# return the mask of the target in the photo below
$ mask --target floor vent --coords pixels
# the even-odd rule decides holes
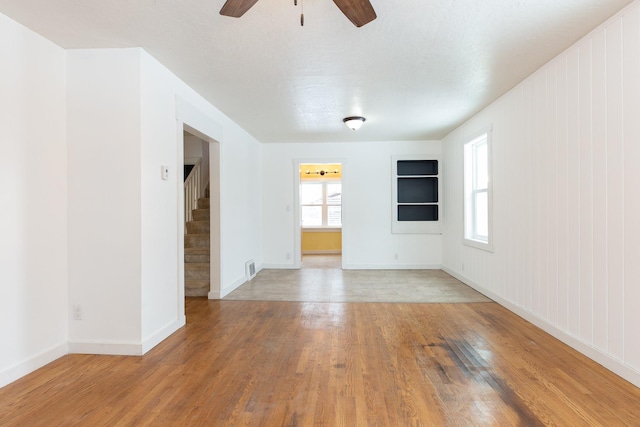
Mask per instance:
[[[247,280],[250,280],[254,278],[256,274],[255,264],[254,260],[251,260],[246,263],[245,268],[246,272]]]

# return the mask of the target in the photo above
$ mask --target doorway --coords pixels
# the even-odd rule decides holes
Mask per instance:
[[[222,140],[222,127],[198,109],[177,96],[176,100],[177,142],[176,146],[177,155],[176,170],[183,169],[185,156],[184,147],[185,132],[204,141],[208,146],[209,172],[209,204],[210,236],[209,253],[210,289],[208,295],[209,299],[219,298],[221,286],[221,249],[220,214],[220,144]],[[178,187],[177,220],[178,247],[177,252],[178,269],[177,280],[177,300],[179,316],[185,319],[185,271],[184,267],[185,255],[184,237],[185,233],[185,202],[184,183],[181,174],[176,174],[178,178],[176,183]]]
[[[200,165],[200,189],[193,194],[189,194],[186,188],[181,192],[182,198],[180,206],[184,207],[182,218],[181,256],[182,264],[182,296],[206,296],[211,299],[219,298],[221,285],[220,214],[220,150],[218,142],[205,134],[185,124],[183,130],[183,164],[185,168],[191,164]],[[186,288],[190,287],[197,289],[195,293]],[[191,229],[196,229],[195,233],[187,233]],[[190,217],[192,213],[197,215],[196,211],[200,216]]]
[[[186,297],[208,297],[211,287],[211,251],[210,190],[211,181],[210,164],[210,143],[184,130],[183,146],[184,160],[184,216],[185,220],[184,239],[184,284]]]
[[[305,162],[301,161],[297,164],[296,171],[297,206],[298,218],[296,222],[296,228],[299,238],[296,245],[300,255],[297,259],[300,268],[328,260],[338,261],[341,269],[343,261],[343,190],[344,182],[343,163],[339,161],[323,161]]]

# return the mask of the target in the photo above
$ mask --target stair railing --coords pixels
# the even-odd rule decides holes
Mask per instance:
[[[200,176],[201,172],[200,171],[201,159],[198,159],[196,163],[185,180],[184,184],[185,218],[185,235],[186,233],[186,223],[192,220],[192,213],[193,209],[197,209],[197,202],[199,197],[201,197],[200,190],[201,180]]]

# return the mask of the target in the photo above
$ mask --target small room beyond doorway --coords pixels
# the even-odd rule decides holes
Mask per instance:
[[[300,184],[299,188],[302,268],[342,268],[342,163],[301,163],[299,167]]]

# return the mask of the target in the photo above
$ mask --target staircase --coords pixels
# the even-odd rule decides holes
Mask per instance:
[[[209,198],[199,198],[197,204],[197,208],[192,210],[192,220],[186,223],[186,231],[184,245],[185,262],[184,266],[185,276],[185,296],[190,297],[207,296],[210,289],[210,221]]]

